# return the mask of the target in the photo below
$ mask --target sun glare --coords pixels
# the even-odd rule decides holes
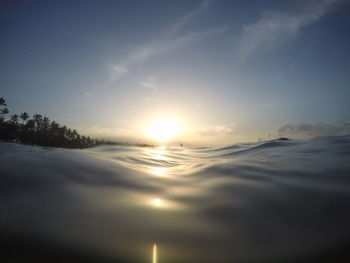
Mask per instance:
[[[153,205],[156,206],[161,206],[162,205],[162,201],[158,198],[153,200],[152,201]]]
[[[180,129],[178,124],[175,120],[167,119],[165,120],[159,120],[150,126],[147,131],[148,136],[154,139],[164,142],[168,141],[173,138],[179,133],[179,129]]]

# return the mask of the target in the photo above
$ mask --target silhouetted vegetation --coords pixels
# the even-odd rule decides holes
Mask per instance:
[[[5,99],[0,96],[0,140],[11,142],[18,142],[28,144],[34,144],[44,146],[72,148],[83,148],[105,143],[106,142],[92,139],[88,136],[81,136],[78,132],[56,122],[51,120],[47,117],[35,113],[31,119],[27,112],[24,112],[19,115],[15,114],[9,116],[9,111]]]

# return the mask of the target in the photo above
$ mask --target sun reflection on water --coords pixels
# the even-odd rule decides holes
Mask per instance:
[[[166,151],[164,149],[158,149],[160,148],[155,149],[147,149],[146,155],[152,160],[154,160],[154,162],[149,165],[147,171],[153,175],[162,176],[166,175],[166,171],[170,168],[165,167],[158,162],[164,162],[162,161],[166,162],[170,160],[169,159],[166,155]]]
[[[157,160],[165,160],[169,159],[165,156],[166,152],[164,149],[151,149],[153,150],[149,150],[149,152],[148,152],[151,158]]]
[[[157,246],[155,243],[153,246],[153,250],[152,263],[157,263]]]
[[[157,167],[152,169],[152,173],[156,175],[164,175],[165,173],[165,171],[166,169],[162,167]]]

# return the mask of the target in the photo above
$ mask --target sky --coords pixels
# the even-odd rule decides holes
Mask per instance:
[[[128,141],[149,142],[146,132],[147,128],[159,119],[173,119],[179,123],[180,133],[173,139],[173,143],[184,143],[192,145],[223,145],[232,143],[262,140],[283,136],[300,139],[322,136],[350,134],[350,51],[350,2],[345,0],[291,1],[233,1],[227,0],[129,1],[1,1],[0,10],[0,97],[5,97],[11,114],[25,111],[31,114],[39,113],[90,136]]]

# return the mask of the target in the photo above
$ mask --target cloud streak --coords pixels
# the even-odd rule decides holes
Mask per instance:
[[[140,86],[148,90],[149,90],[149,94],[145,97],[144,98],[145,101],[151,101],[155,94],[159,89],[159,88],[156,82],[156,78],[153,76],[151,76],[151,77],[147,79],[142,82],[139,83]]]
[[[206,9],[212,1],[213,0],[205,0],[194,10],[190,12],[189,12],[183,16],[175,23],[170,28],[167,32],[167,34],[172,34],[179,30],[181,28],[188,24],[190,20],[192,20],[195,16],[199,15],[202,11]]]
[[[123,62],[115,64],[110,64],[111,78],[112,81],[118,80],[130,73],[130,70],[136,66],[143,64],[145,61],[153,57],[166,53],[184,46],[192,42],[197,41],[204,38],[213,36],[220,33],[226,32],[229,28],[225,26],[204,31],[192,33],[173,39],[164,39],[157,41],[155,41],[149,44],[138,47],[131,52],[130,54]]]
[[[261,18],[254,24],[243,26],[243,31],[238,42],[238,53],[241,60],[245,60],[255,54],[259,49],[269,47],[279,42],[295,36],[305,27],[311,24],[315,23],[330,11],[344,1],[342,0],[324,0],[322,1],[313,1],[303,5],[302,9],[297,12],[288,12],[266,11],[263,12]]]
[[[193,32],[182,36],[174,37],[172,35],[187,24],[191,20],[200,13],[210,4],[211,0],[207,0],[202,2],[198,8],[188,13],[182,17],[169,28],[163,36],[157,40],[150,43],[139,46],[133,49],[125,59],[118,63],[112,63],[109,65],[111,76],[111,81],[116,81],[128,75],[133,68],[144,63],[151,58],[177,49],[196,41],[222,33],[228,31],[230,27],[224,26],[218,27],[198,32]]]

